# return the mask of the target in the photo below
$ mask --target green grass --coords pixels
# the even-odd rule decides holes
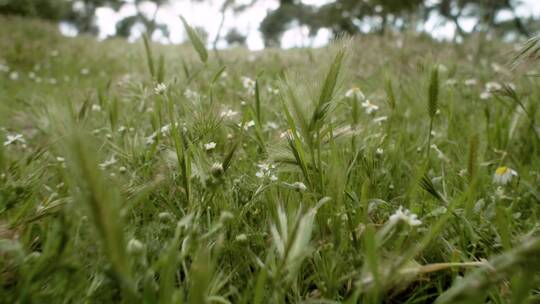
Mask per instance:
[[[51,25],[37,21],[0,18],[0,64],[10,69],[0,73],[0,122],[2,143],[10,138],[14,142],[0,147],[0,303],[184,303],[535,303],[540,301],[540,139],[539,111],[540,83],[535,76],[535,62],[511,70],[514,46],[493,40],[472,39],[461,45],[434,42],[423,36],[364,37],[338,42],[323,49],[269,50],[251,53],[242,49],[208,53],[192,31],[193,45],[166,46],[116,40],[97,42],[88,37],[62,38]],[[492,181],[498,167],[509,167],[518,174],[503,186]],[[351,90],[358,86],[365,97]],[[21,133],[24,142],[12,137]]]

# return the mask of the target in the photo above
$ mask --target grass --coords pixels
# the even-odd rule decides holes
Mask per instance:
[[[88,37],[64,38],[49,23],[1,17],[0,22],[0,64],[0,121],[3,143],[0,154],[0,302],[171,303],[533,303],[540,301],[540,197],[539,82],[535,76],[534,60],[524,67],[508,64],[513,57],[514,45],[472,39],[460,45],[435,42],[424,36],[364,37],[342,41],[321,49],[269,50],[251,53],[242,49],[208,53],[193,31],[189,31],[193,45],[163,46],[141,41],[131,44],[121,40],[97,42]],[[505,185],[493,181],[496,169],[515,173]]]

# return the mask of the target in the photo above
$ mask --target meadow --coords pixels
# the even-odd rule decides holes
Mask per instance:
[[[253,52],[242,49],[208,51],[186,23],[191,42],[177,46],[152,44],[143,39],[130,43],[116,38],[100,42],[90,37],[62,37],[54,26],[40,21],[0,17],[0,303],[540,303],[540,132],[538,103],[540,92],[534,49],[478,35],[460,44],[433,41],[429,36],[409,34],[343,39],[321,49],[268,50]],[[521,49],[528,56],[514,57]]]

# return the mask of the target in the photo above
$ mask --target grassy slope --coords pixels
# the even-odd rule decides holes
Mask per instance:
[[[538,297],[539,243],[532,232],[538,228],[540,147],[537,132],[539,86],[536,79],[505,69],[511,47],[500,43],[472,40],[464,45],[437,44],[424,37],[364,38],[345,43],[346,54],[335,89],[317,106],[323,82],[340,45],[316,50],[267,51],[254,53],[238,50],[210,54],[209,64],[203,66],[189,46],[153,46],[154,57],[164,54],[166,95],[156,95],[141,41],[132,45],[118,39],[99,43],[89,38],[64,39],[50,25],[39,22],[2,18],[0,24],[0,62],[19,74],[19,80],[10,80],[10,73],[0,73],[0,122],[4,135],[22,133],[27,143],[4,146],[0,152],[0,301],[71,302],[182,302],[221,301],[257,303],[326,299],[355,302],[431,302],[446,290],[450,303],[459,297],[476,304],[485,296],[498,303]],[[441,63],[439,99],[430,141],[437,146],[425,157],[429,124],[427,97],[430,70],[435,63]],[[516,100],[496,94],[489,101],[478,98],[488,81],[511,82],[517,86]],[[505,165],[518,171],[520,179],[498,189],[491,181],[496,167]],[[343,96],[351,86],[358,86],[379,109],[372,115],[365,114],[360,102]],[[418,215],[423,225],[412,227],[387,220],[402,205]],[[242,76],[259,79],[260,103],[242,86]],[[261,163],[271,163],[278,181],[255,177]],[[492,275],[484,276],[487,266],[472,263],[497,255]],[[279,135],[288,129],[297,129],[300,136],[289,142]],[[477,271],[463,290],[457,279],[472,272]],[[223,119],[219,114],[229,108],[239,113],[235,117]],[[395,94],[395,108],[388,103],[388,85]],[[253,120],[256,126],[244,130],[237,124]],[[172,121],[178,122],[178,128],[157,131]],[[216,149],[205,152],[204,143],[216,142]],[[211,82],[222,66],[226,66],[226,74]],[[292,186],[295,181],[307,185],[305,192]],[[478,82],[468,87],[463,81],[473,78]],[[272,94],[267,88],[279,89],[281,94]],[[212,164],[222,163],[224,171]],[[285,109],[292,113],[288,121]]]

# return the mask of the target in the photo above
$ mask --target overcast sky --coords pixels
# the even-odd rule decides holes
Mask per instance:
[[[167,24],[171,33],[170,38],[173,43],[178,43],[185,40],[185,34],[178,15],[182,14],[192,26],[203,27],[209,34],[211,40],[215,37],[221,20],[220,7],[225,0],[208,0],[201,3],[193,3],[188,0],[171,0],[169,4],[162,7],[158,12],[157,18],[159,22]],[[278,0],[260,0],[251,8],[241,13],[235,14],[229,10],[226,15],[222,36],[230,29],[236,28],[248,37],[247,42],[249,48],[254,50],[264,48],[262,37],[258,30],[260,22],[264,19],[268,11],[278,7]],[[329,30],[320,30],[314,39],[308,38],[308,28],[294,27],[285,33],[282,40],[282,46],[286,48],[301,46],[319,46],[325,44],[330,36]],[[100,8],[97,12],[98,24],[101,31],[100,38],[115,34],[115,23],[125,17],[135,13],[135,8],[131,5],[126,5],[118,13],[108,8]],[[435,17],[426,24],[426,28],[439,38],[449,37],[453,35],[454,27],[450,24],[439,26]],[[540,17],[540,0],[522,0],[522,4],[517,10],[519,15]],[[321,5],[332,1],[326,0],[303,0],[304,4]],[[143,5],[143,9],[150,14],[154,12],[155,6],[149,3]],[[243,2],[247,3],[251,0],[238,0],[239,3]],[[226,47],[225,43],[221,42],[219,47]],[[157,40],[161,37],[153,37]],[[466,21],[464,27],[468,26]]]

